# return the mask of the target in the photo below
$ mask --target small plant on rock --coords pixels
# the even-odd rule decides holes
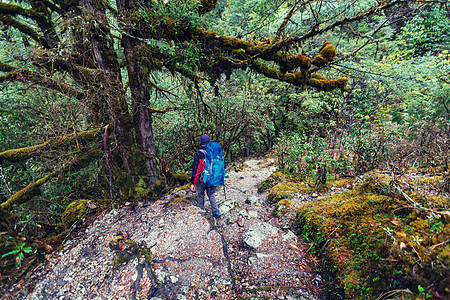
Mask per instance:
[[[25,247],[26,243],[21,243],[23,244],[19,245],[13,250],[9,252],[2,255],[1,257],[3,258],[10,255],[14,255],[15,256],[16,264],[17,267],[20,266],[22,261],[25,256],[25,254],[32,252],[33,248],[31,247]]]

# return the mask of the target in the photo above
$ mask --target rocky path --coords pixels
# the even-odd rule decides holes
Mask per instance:
[[[221,187],[216,193],[219,207],[223,214],[216,222],[212,219],[208,200],[205,211],[194,205],[196,196],[188,190],[176,190],[158,201],[133,204],[110,212],[100,217],[82,234],[75,239],[67,241],[62,250],[54,254],[47,267],[28,299],[243,299],[319,299],[317,287],[313,284],[317,277],[308,267],[303,248],[291,230],[293,213],[288,221],[272,217],[273,207],[266,202],[267,193],[257,194],[257,186],[275,170],[270,160],[260,159],[247,160],[240,171],[229,171],[225,183],[225,190]]]

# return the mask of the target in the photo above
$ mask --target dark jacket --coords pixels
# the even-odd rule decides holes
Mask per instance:
[[[195,177],[197,172],[198,166],[201,159],[205,159],[205,154],[201,151],[199,150],[206,150],[207,145],[202,145],[197,151],[194,155],[194,159],[192,167],[191,178],[191,184],[194,184]]]

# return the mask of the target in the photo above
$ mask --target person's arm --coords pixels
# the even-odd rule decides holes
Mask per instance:
[[[199,157],[199,151],[197,151],[194,155],[194,159],[192,167],[191,176],[191,184],[195,184],[194,183],[195,176],[198,168],[200,158]]]
[[[193,182],[190,187],[191,191],[195,191],[195,185],[200,179],[200,178],[205,166],[205,161],[204,159],[200,159],[200,162],[199,160],[197,171],[194,178]]]

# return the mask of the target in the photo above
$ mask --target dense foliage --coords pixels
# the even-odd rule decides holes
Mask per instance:
[[[30,262],[40,258],[70,232],[72,224],[80,225],[81,221],[67,216],[92,214],[88,199],[96,202],[97,211],[143,195],[157,197],[175,185],[187,183],[193,151],[197,148],[199,135],[206,133],[221,143],[229,161],[269,152],[277,158],[279,169],[287,174],[309,182],[318,190],[326,190],[330,179],[340,176],[354,177],[379,168],[394,173],[433,170],[443,179],[438,191],[447,197],[442,209],[448,210],[450,143],[450,53],[450,18],[447,4],[433,1],[270,1],[250,0],[184,1],[63,1],[13,1],[0,3],[0,22],[3,27],[0,39],[0,190],[2,232],[0,252],[4,257],[1,268],[18,277]],[[399,287],[386,285],[385,290]]]

